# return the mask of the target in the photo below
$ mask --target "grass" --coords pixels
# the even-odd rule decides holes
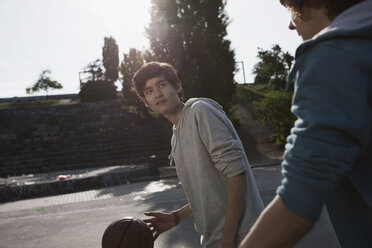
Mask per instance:
[[[41,100],[37,101],[21,102],[4,102],[0,103],[0,109],[15,108],[20,108],[34,106],[48,106],[57,104],[60,101],[58,100]]]
[[[253,102],[261,99],[264,98],[269,91],[272,90],[270,86],[266,85],[244,85],[238,84],[236,88],[236,102],[238,103],[242,103]]]

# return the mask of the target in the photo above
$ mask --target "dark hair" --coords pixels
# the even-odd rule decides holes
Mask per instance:
[[[287,7],[292,8],[302,16],[304,15],[303,10],[304,6],[305,7],[321,8],[321,7],[325,8],[327,16],[332,20],[334,19],[341,13],[352,6],[365,0],[280,0],[281,4]]]
[[[133,78],[132,82],[132,86],[137,95],[144,98],[144,94],[143,90],[147,81],[152,78],[162,76],[176,89],[181,82],[177,76],[177,72],[174,67],[167,63],[159,62],[149,62],[140,67],[136,72]],[[179,95],[182,100],[183,93],[182,91]]]

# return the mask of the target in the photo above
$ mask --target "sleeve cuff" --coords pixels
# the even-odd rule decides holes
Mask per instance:
[[[230,178],[238,175],[246,171],[247,170],[245,166],[245,164],[243,158],[237,160],[229,162],[221,162],[216,164],[216,168],[224,175],[228,178]]]
[[[296,214],[308,220],[315,222],[319,220],[325,199],[324,193],[313,189],[303,184],[294,182],[286,178],[282,180],[282,185],[277,189],[277,193],[281,198],[286,207],[291,211]]]

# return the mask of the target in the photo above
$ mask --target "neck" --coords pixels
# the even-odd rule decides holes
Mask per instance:
[[[168,119],[173,125],[177,125],[179,121],[182,112],[183,106],[184,108],[184,103],[182,102],[180,102],[180,104],[176,106],[172,112],[165,114],[164,113],[164,117]]]

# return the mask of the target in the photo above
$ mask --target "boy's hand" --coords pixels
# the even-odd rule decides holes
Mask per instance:
[[[154,238],[155,241],[159,235],[164,232],[176,226],[176,221],[174,216],[172,213],[168,214],[169,213],[155,212],[145,212],[144,214],[147,216],[152,216],[153,218],[144,219],[143,221],[149,226],[152,231]]]

